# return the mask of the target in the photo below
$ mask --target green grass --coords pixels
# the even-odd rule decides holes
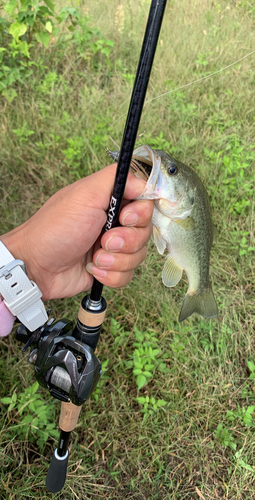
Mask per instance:
[[[56,443],[50,437],[43,452],[35,442],[19,438],[10,429],[23,419],[13,412],[8,415],[5,405],[1,404],[1,498],[11,500],[35,498],[70,500],[80,499],[191,500],[205,499],[250,500],[255,497],[255,422],[252,411],[248,425],[242,415],[255,404],[254,379],[247,363],[254,360],[254,213],[255,101],[254,86],[255,54],[207,79],[171,93],[145,105],[139,132],[146,132],[141,142],[165,150],[197,169],[209,192],[214,220],[219,232],[212,251],[211,276],[220,313],[218,321],[206,321],[194,316],[180,325],[177,320],[182,299],[188,287],[185,279],[172,290],[165,289],[161,281],[161,271],[164,260],[149,243],[147,259],[136,272],[133,281],[122,290],[103,289],[108,305],[108,313],[98,348],[101,361],[108,360],[107,370],[98,388],[99,397],[94,397],[84,406],[76,429],[72,436],[67,481],[61,494],[49,495],[44,485],[49,462]],[[35,56],[37,64],[29,78],[16,85],[17,96],[11,103],[1,98],[0,150],[1,180],[0,188],[1,232],[10,230],[31,216],[52,193],[81,176],[85,176],[107,164],[106,147],[112,147],[109,135],[120,144],[126,117],[118,118],[127,110],[150,2],[131,2],[90,2],[77,6],[83,15],[91,15],[91,24],[101,30],[103,39],[115,41],[109,63],[99,55],[88,63],[78,57],[74,44],[51,44],[47,50],[40,48]],[[168,2],[146,99],[173,90],[218,70],[253,51],[255,13],[252,2],[183,0]],[[19,394],[34,383],[33,371],[14,336],[1,340],[0,381],[0,397],[11,396],[15,391]],[[159,350],[152,377],[139,392],[130,362],[135,352],[135,329],[151,334]],[[51,302],[52,313],[56,318],[66,317],[75,320],[81,297]],[[166,401],[166,405],[151,414],[145,414],[136,398],[147,396]],[[159,362],[165,363],[167,372],[159,370]],[[40,389],[43,400],[48,401],[48,394]]]

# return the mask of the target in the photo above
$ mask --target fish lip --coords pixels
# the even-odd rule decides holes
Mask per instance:
[[[139,200],[144,199],[149,200],[153,200],[160,199],[162,195],[161,193],[163,178],[160,167],[161,165],[161,157],[155,154],[155,152],[149,146],[145,145],[136,149],[133,153],[133,157],[139,161],[144,159],[144,157],[149,157],[152,164],[151,174],[147,180],[146,185],[143,191],[136,199]]]

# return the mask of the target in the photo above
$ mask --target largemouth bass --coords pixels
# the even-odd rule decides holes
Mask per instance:
[[[219,314],[209,279],[209,264],[210,254],[213,238],[213,226],[208,195],[202,182],[194,170],[160,150],[154,150],[145,145],[135,150],[132,157],[131,168],[137,177],[147,180],[144,191],[137,199],[146,199],[154,200],[154,209],[152,218],[153,232],[153,239],[158,251],[162,255],[166,249],[168,253],[162,273],[163,284],[168,287],[173,287],[180,281],[184,269],[188,279],[189,287],[184,299],[179,317],[180,322],[186,319],[193,313],[197,313],[206,318],[215,318]],[[117,162],[119,152],[107,151],[110,156]]]

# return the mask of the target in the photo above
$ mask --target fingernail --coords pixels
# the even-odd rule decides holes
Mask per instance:
[[[104,268],[107,267],[111,267],[114,261],[114,257],[112,255],[108,254],[107,254],[101,253],[103,254],[99,254],[96,259],[96,266]]]
[[[138,215],[135,213],[127,213],[124,217],[122,221],[122,224],[126,226],[134,226],[138,221]]]
[[[112,236],[106,243],[106,250],[111,251],[116,251],[120,250],[123,246],[124,244],[124,240],[120,237],[116,236]]]
[[[101,278],[106,276],[107,272],[108,271],[105,271],[96,267],[93,263],[88,263],[86,266],[86,268],[87,272],[88,272],[94,276],[97,277]]]

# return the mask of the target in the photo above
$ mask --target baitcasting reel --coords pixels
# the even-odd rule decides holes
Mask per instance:
[[[16,335],[16,339],[26,344],[23,349],[25,352],[31,344],[36,345],[31,352],[29,358],[30,363],[33,363],[35,367],[35,376],[40,385],[48,389],[52,396],[64,402],[71,402],[77,406],[82,405],[88,398],[95,388],[101,374],[101,364],[98,358],[95,356],[93,348],[73,336],[72,322],[66,319],[55,321],[52,319],[44,326],[32,333],[26,329],[24,325],[20,325],[17,330]]]
[[[92,300],[88,294],[81,300],[77,323],[74,329],[71,321],[64,319],[56,321],[52,319],[32,333],[22,324],[17,328],[16,338],[25,344],[23,352],[32,346],[29,358],[30,363],[35,365],[35,375],[40,385],[48,389],[52,396],[62,401],[59,421],[59,425],[61,430],[58,445],[53,455],[46,478],[46,486],[49,491],[55,493],[61,490],[65,482],[69,455],[68,446],[69,437],[77,423],[81,409],[81,405],[86,401],[95,388],[101,374],[101,363],[94,353],[100,334],[101,327],[104,320],[107,306],[103,296],[98,300]]]

